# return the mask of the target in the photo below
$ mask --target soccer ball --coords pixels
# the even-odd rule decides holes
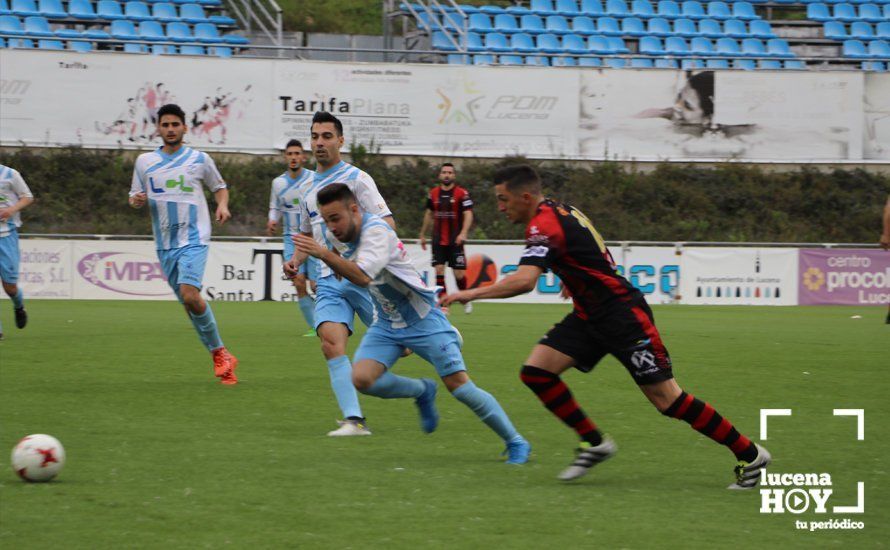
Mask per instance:
[[[456,327],[452,326],[453,329],[457,337],[458,341],[459,349],[462,349],[464,341],[462,335],[458,329]]]
[[[21,478],[30,482],[45,482],[54,478],[63,467],[65,460],[65,452],[63,447],[57,439],[49,435],[41,434],[34,434],[25,437],[19,441],[12,451],[11,460],[12,467]]]

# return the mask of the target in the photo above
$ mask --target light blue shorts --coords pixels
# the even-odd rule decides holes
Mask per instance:
[[[186,284],[201,289],[209,249],[208,245],[188,245],[183,247],[166,250],[158,250],[158,256],[163,270],[167,279],[168,283],[179,298],[179,285]]]
[[[13,228],[8,235],[0,237],[0,278],[4,283],[13,284],[17,283],[19,276],[20,257],[19,246],[19,240],[17,231]]]
[[[456,330],[439,310],[433,310],[425,319],[407,328],[395,329],[389,327],[388,323],[378,322],[371,326],[363,338],[354,356],[353,365],[364,358],[381,363],[388,369],[392,367],[400,357],[405,348],[409,348],[422,358],[434,366],[438,375],[444,377],[467,369],[462,356],[460,342]]]
[[[298,271],[301,274],[305,275],[310,280],[315,280],[318,272],[318,267],[317,267],[319,260],[310,256],[300,267]],[[295,251],[295,247],[289,236],[284,237],[284,250],[283,257],[285,263],[293,257]]]
[[[334,322],[346,325],[351,335],[353,331],[355,314],[358,314],[363,323],[367,326],[371,326],[374,320],[374,310],[369,291],[352,283],[345,279],[339,280],[334,276],[330,275],[317,280],[315,308],[315,326],[316,330],[323,322]]]

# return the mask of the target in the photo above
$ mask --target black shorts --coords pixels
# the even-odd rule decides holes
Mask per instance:
[[[432,244],[432,266],[447,264],[451,269],[466,270],[466,259],[463,245],[448,245]]]
[[[574,312],[555,325],[539,343],[552,348],[573,358],[576,362],[575,368],[588,373],[607,354],[612,354],[623,364],[638,385],[652,384],[673,378],[670,357],[655,326],[652,311],[641,297],[627,302],[617,301],[607,307],[605,314],[594,320],[584,320]]]

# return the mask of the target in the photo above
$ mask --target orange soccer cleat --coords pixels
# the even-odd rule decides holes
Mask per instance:
[[[228,385],[236,384],[238,380],[234,372],[237,366],[238,362],[237,358],[230,353],[225,347],[214,350],[212,353],[214,365],[214,373],[216,377],[220,378],[221,383]]]

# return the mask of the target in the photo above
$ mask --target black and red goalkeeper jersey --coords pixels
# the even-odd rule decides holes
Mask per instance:
[[[617,298],[637,296],[640,292],[617,272],[615,263],[602,238],[585,215],[573,207],[546,198],[538,207],[535,215],[526,227],[526,246],[519,265],[533,265],[546,270],[550,269],[559,277],[572,296],[576,314],[583,319],[595,318],[600,307]]]
[[[427,202],[427,208],[433,212],[433,242],[440,245],[452,246],[457,236],[463,228],[463,213],[468,210],[472,210],[473,203],[466,189],[456,185],[449,190],[444,190],[440,185],[431,189]]]

